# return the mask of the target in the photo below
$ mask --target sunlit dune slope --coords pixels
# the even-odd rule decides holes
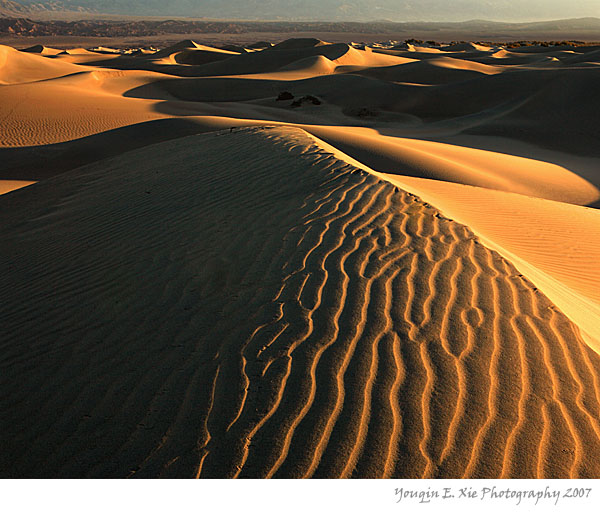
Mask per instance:
[[[20,52],[8,46],[0,45],[0,85],[22,83],[45,79],[62,76],[82,71],[79,67],[74,64],[47,58],[37,54]]]
[[[335,156],[326,145],[295,128],[253,128],[187,137],[122,154],[0,197],[1,250],[0,301],[1,332],[0,475],[7,477],[597,477],[600,472],[599,381],[600,357],[583,342],[575,325],[505,259],[481,243],[468,227],[448,219],[417,197]]]
[[[0,180],[0,195],[2,195],[9,192],[35,183],[35,181],[11,180]]]
[[[7,147],[39,145],[61,142],[140,122],[165,117],[152,109],[153,100],[125,98],[121,93],[133,86],[148,82],[149,72],[130,72],[125,78],[122,72],[105,70],[91,71],[74,66],[78,72],[46,82],[34,82],[0,87],[0,117],[2,117],[2,130],[0,134],[0,147]],[[45,57],[22,55],[45,61]],[[63,66],[67,63],[56,63]]]

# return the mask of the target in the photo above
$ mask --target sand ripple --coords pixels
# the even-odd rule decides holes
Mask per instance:
[[[433,206],[364,170],[339,160],[298,128],[227,131],[183,138],[138,150],[45,181],[5,196],[0,207],[3,238],[0,285],[1,349],[0,474],[11,477],[415,477],[597,477],[600,472],[600,358],[581,339],[578,328],[505,259],[482,244],[468,228],[444,217]]]

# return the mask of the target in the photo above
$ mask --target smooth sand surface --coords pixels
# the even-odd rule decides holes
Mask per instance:
[[[20,52],[10,47],[0,45],[0,85],[30,82],[58,77],[76,73],[82,71],[75,65],[68,62],[54,60],[46,58],[41,58],[42,54],[38,55],[29,53]]]
[[[516,51],[473,44],[438,47],[332,44],[316,39],[294,39],[273,45],[215,48],[188,40],[156,52],[74,49],[0,47],[0,264],[0,382],[0,477],[14,477],[519,478],[600,477],[600,232],[598,152],[597,50],[578,46]]]
[[[0,180],[0,195],[35,183],[34,181],[20,181],[4,180]]]

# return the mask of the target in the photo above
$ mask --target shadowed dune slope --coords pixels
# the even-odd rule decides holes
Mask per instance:
[[[63,52],[62,50],[44,46],[42,45],[36,45],[29,47],[20,51],[24,52],[43,55],[48,56],[54,56],[59,54]]]
[[[182,40],[175,44],[151,54],[153,58],[160,58],[167,57],[173,54],[180,52],[184,50],[189,50],[198,49],[201,47],[197,43],[191,40]]]
[[[154,53],[145,54],[145,58],[164,64],[175,64],[200,65],[228,58],[239,54],[239,53],[198,44],[190,40],[185,40],[167,48]]]
[[[501,67],[485,65],[474,62],[445,57],[420,60],[403,64],[358,70],[354,72],[363,75],[389,81],[404,82],[433,85],[464,81],[476,78],[482,74],[489,75],[503,71]]]
[[[204,48],[195,49],[187,49],[170,56],[174,63],[189,65],[199,65],[230,58],[239,54],[235,52],[225,51],[227,50],[213,49],[208,47]]]
[[[7,477],[594,477],[600,475],[600,358],[581,339],[578,329],[507,261],[483,245],[468,228],[446,218],[418,198],[338,158],[301,129],[250,129],[188,137],[132,151],[0,197],[1,267],[11,273],[0,275],[0,387],[0,475]]]
[[[315,38],[295,38],[291,39],[288,39],[268,47],[269,51],[292,50],[304,49],[311,48],[319,47],[332,44]]]
[[[497,121],[491,121],[476,130],[482,134],[512,135],[542,146],[552,142],[554,148],[587,155],[600,155],[598,143],[600,139],[600,129],[595,122],[600,115],[600,100],[597,94],[596,85],[600,79],[600,67],[596,66],[589,68],[576,68],[557,71],[548,75],[545,84],[514,111]]]

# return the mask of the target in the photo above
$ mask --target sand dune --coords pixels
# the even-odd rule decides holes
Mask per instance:
[[[248,130],[183,138],[120,156],[7,195],[2,203],[6,256],[20,256],[2,278],[1,293],[13,301],[2,305],[4,342],[18,333],[22,346],[4,349],[4,391],[2,461],[4,476],[99,477],[593,477],[598,474],[597,377],[600,358],[583,343],[575,326],[505,260],[481,244],[468,228],[445,218],[416,197],[334,157],[299,129]],[[56,237],[63,231],[69,247]]]
[[[327,141],[377,171],[435,179],[496,189],[582,205],[590,204],[600,199],[600,193],[597,187],[565,168],[551,163],[504,154],[437,143],[403,138],[381,136],[376,131],[364,128],[315,126],[309,123],[295,123],[300,127]],[[87,101],[104,106],[104,120],[91,111],[87,116],[72,108],[77,117],[68,125],[60,105],[51,119],[52,111],[48,109],[43,125],[32,117],[23,116],[30,106],[11,111],[2,143],[6,146],[56,143],[86,136],[102,130],[113,129],[123,125],[150,120],[162,116],[153,111],[154,101],[142,99],[130,104],[119,94],[138,81],[145,89],[139,96],[162,97],[169,95],[187,96],[187,90],[194,96],[205,95],[206,101],[233,94],[218,83],[208,83],[210,90],[198,87],[198,82],[183,81],[176,89],[173,82],[146,84],[154,78],[144,73],[112,76],[110,72],[95,72],[90,76],[79,76],[57,81],[52,89],[47,85],[32,85],[26,90],[31,98],[39,98],[40,104],[49,94],[60,95],[72,88],[74,81],[86,81],[87,87],[71,93],[69,104],[82,107]],[[200,112],[232,117],[244,113],[244,109],[238,106],[219,108],[200,107]],[[261,125],[260,113],[246,110],[246,125]],[[21,87],[13,92],[4,92],[5,98],[22,94],[25,88]],[[30,125],[25,129],[23,120],[28,118]],[[248,88],[238,94],[249,95]],[[163,85],[169,88],[166,92],[160,92]],[[263,85],[267,91],[271,90],[271,85]],[[294,121],[295,112],[288,119]],[[232,119],[231,124],[242,124]]]
[[[301,72],[303,77],[310,77],[316,75],[329,74],[334,73],[337,67],[333,61],[322,55],[317,55],[298,60],[284,66],[279,69],[279,73],[284,72]]]
[[[163,49],[156,52],[157,53],[152,54],[154,58],[159,58],[168,57],[173,54],[184,50],[197,49],[201,48],[197,43],[191,40],[182,40],[182,41]]]
[[[446,52],[488,52],[492,50],[492,47],[487,46],[470,42],[468,43],[461,43],[450,45],[445,46],[440,49]]]
[[[414,84],[436,85],[468,80],[476,77],[483,73],[487,75],[500,72],[500,68],[488,65],[446,57],[436,59],[418,60],[411,63],[406,63],[389,67],[368,68],[361,70],[356,70],[352,72],[382,80],[400,82],[407,82]]]
[[[270,46],[268,49],[269,51],[290,50],[294,50],[312,48],[325,46],[332,44],[327,42],[320,40],[316,38],[292,38],[294,39],[289,39]]]
[[[338,65],[379,66],[398,64],[406,61],[401,58],[379,54],[368,49],[364,50],[358,50],[346,44],[341,43],[335,44],[325,44],[321,43],[307,46],[303,44],[299,46],[293,45],[280,47],[276,45],[261,52],[239,55],[226,62],[212,63],[198,70],[197,75],[243,75],[272,72],[300,60],[316,56],[322,56]]]
[[[42,45],[35,45],[22,50],[24,52],[44,55],[47,56],[54,56],[62,53],[62,50],[44,46]]]
[[[356,89],[362,86],[355,75],[344,76],[343,82],[332,76],[289,82],[284,86],[276,81],[230,79],[159,79],[160,75],[144,72],[122,72],[98,71],[88,74],[79,74],[53,81],[49,84],[31,84],[1,91],[7,113],[2,146],[49,144],[87,136],[98,132],[169,115],[168,107],[163,114],[158,106],[165,102],[165,108],[174,99],[186,100],[187,115],[219,115],[233,118],[238,117],[260,126],[268,116],[277,121],[295,124],[330,142],[369,166],[381,172],[406,174],[492,188],[578,204],[592,204],[598,200],[600,179],[592,184],[563,167],[542,161],[418,140],[381,136],[377,131],[355,127],[341,129],[311,124],[323,113],[325,105],[307,117],[296,111],[280,110],[276,113],[266,111],[281,105],[275,98],[278,92],[287,89],[300,96],[319,90],[321,100],[352,112],[367,97],[356,95]],[[252,105],[227,104],[209,107],[206,103],[222,102],[227,99],[246,102],[273,94],[267,109]],[[22,98],[23,91],[38,104],[48,104],[44,120],[31,116],[32,104],[20,104],[16,98]],[[329,61],[320,55],[318,60],[303,63],[301,73],[315,73],[314,68],[327,68]],[[51,99],[66,96],[73,122],[64,115],[64,103],[58,104]],[[368,85],[367,94],[372,92],[374,99],[377,90],[386,91],[384,83]],[[101,117],[94,111],[85,111],[84,106],[90,103],[103,107]],[[339,88],[344,82],[347,87],[342,93]],[[181,110],[181,105],[173,104],[174,109]],[[130,100],[122,95],[140,98]]]
[[[13,84],[29,82],[63,76],[81,71],[82,70],[73,64],[44,58],[40,55],[20,52],[10,47],[0,45],[0,85],[5,84]]]
[[[577,64],[581,63],[582,64],[589,63],[596,64],[600,63],[600,48],[596,49],[596,50],[582,54],[576,53],[569,56],[565,61],[570,64]]]
[[[70,49],[0,47],[0,265],[0,384],[0,477],[355,478],[592,478],[600,475],[600,227],[599,206],[597,49],[564,46],[517,49],[470,44],[446,46],[334,44],[311,38],[217,48],[187,40],[161,50]]]
[[[459,183],[518,193],[582,205],[597,201],[600,197],[600,191],[589,182],[566,169],[553,164],[499,153],[448,145],[441,143],[400,138],[383,137],[371,131],[351,128],[340,129],[336,128],[319,127],[311,129],[314,133],[375,170]]]
[[[177,43],[172,46],[154,53],[146,54],[146,57],[151,58],[153,62],[160,64],[174,64],[199,65],[217,61],[231,57],[240,54],[237,52],[200,45],[194,41],[188,40]]]
[[[239,55],[238,53],[219,49],[211,49],[207,47],[205,48],[201,48],[188,50],[184,50],[173,55],[171,57],[174,63],[190,65],[198,65],[218,61],[229,58],[233,56]]]
[[[358,50],[348,44],[340,43],[333,44],[311,39],[298,39],[260,49],[248,48],[244,52],[205,46],[190,40],[186,40],[155,53],[137,57],[129,55],[111,56],[100,56],[96,61],[80,57],[77,62],[105,66],[120,69],[141,69],[184,77],[259,75],[272,73],[295,62],[313,57],[322,56],[334,62],[335,66],[386,66],[414,61],[410,58],[397,57],[374,52],[368,47],[363,50]]]

